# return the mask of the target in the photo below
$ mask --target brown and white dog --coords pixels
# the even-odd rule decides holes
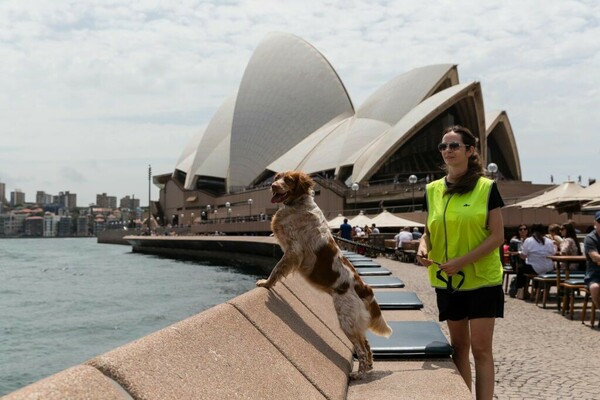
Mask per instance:
[[[292,272],[299,272],[310,284],[332,295],[335,308],[342,329],[354,346],[355,353],[359,363],[358,373],[351,376],[360,379],[365,373],[373,368],[372,353],[365,334],[368,328],[378,335],[389,337],[392,332],[382,315],[372,289],[364,283],[348,259],[344,257],[331,234],[324,215],[313,199],[312,189],[314,182],[307,174],[297,171],[288,171],[276,174],[271,189],[273,193],[271,203],[282,203],[286,206],[279,209],[273,218],[271,228],[283,251],[284,255],[274,268],[268,279],[257,280],[257,286],[270,288],[281,278]]]

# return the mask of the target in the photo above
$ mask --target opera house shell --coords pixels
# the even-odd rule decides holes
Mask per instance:
[[[358,108],[354,105],[342,81],[333,67],[319,51],[301,38],[285,33],[271,33],[259,44],[248,63],[237,92],[224,101],[204,130],[196,135],[184,149],[171,175],[154,178],[154,182],[164,190],[167,180],[173,180],[179,190],[187,193],[178,197],[182,200],[195,191],[216,198],[266,186],[276,171],[296,169],[337,182],[344,189],[356,183],[361,187],[405,181],[413,174],[421,181],[442,177],[441,158],[437,147],[444,127],[456,124],[466,126],[479,138],[481,155],[484,165],[492,162],[498,165],[498,176],[506,180],[521,181],[521,168],[513,132],[506,111],[485,112],[480,82],[459,83],[457,64],[443,64],[424,66],[403,73],[376,90]]]

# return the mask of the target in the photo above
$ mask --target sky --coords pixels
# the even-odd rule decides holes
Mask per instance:
[[[521,0],[487,1],[475,0],[431,1],[385,0],[278,1],[190,0],[169,1],[155,0],[0,0],[0,181],[6,184],[7,198],[15,188],[25,192],[27,202],[34,202],[36,191],[77,193],[78,207],[94,203],[99,192],[119,198],[129,195],[141,199],[142,206],[148,202],[148,166],[152,165],[152,175],[171,173],[188,140],[203,130],[221,104],[236,91],[252,53],[266,35],[273,31],[295,34],[310,43],[326,57],[341,78],[356,108],[383,84],[414,68],[437,63],[457,63],[460,82],[481,81],[485,111],[506,110],[511,123],[519,151],[523,179],[535,183],[558,183],[581,176],[584,186],[590,178],[600,179],[600,115],[600,0]],[[152,185],[151,199],[158,200],[158,189]]]

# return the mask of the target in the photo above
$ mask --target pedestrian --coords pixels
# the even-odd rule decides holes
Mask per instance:
[[[502,288],[503,271],[498,250],[504,240],[504,228],[501,211],[504,203],[493,180],[484,177],[482,163],[476,147],[478,140],[467,128],[458,125],[446,129],[438,147],[444,162],[446,177],[430,182],[426,187],[424,208],[427,213],[427,223],[417,253],[417,259],[423,265],[428,267],[431,285],[435,288],[440,321],[447,321],[452,345],[454,349],[453,361],[470,390],[472,385],[472,376],[469,355],[472,351],[475,364],[475,391],[477,399],[492,399],[494,390],[495,369],[492,348],[495,319],[504,317],[504,294]]]
[[[595,228],[593,231],[586,235],[584,242],[584,250],[586,258],[586,273],[584,281],[590,292],[590,295],[596,307],[600,309],[600,211],[595,212]]]
[[[352,240],[352,234],[353,230],[352,225],[348,224],[348,220],[349,219],[345,218],[340,226],[339,230],[341,238],[349,240]]]

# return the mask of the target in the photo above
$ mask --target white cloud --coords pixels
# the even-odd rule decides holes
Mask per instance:
[[[152,164],[154,173],[170,173],[189,138],[207,121],[226,98],[236,90],[250,56],[265,34],[272,31],[290,32],[307,40],[328,58],[346,86],[356,106],[384,83],[412,68],[435,63],[457,63],[461,81],[481,80],[487,110],[506,109],[516,134],[524,178],[536,182],[548,182],[551,173],[557,181],[576,176],[600,178],[597,167],[597,136],[600,77],[599,3],[595,1],[487,1],[464,0],[427,2],[385,1],[192,1],[175,2],[106,0],[68,1],[17,0],[0,2],[0,119],[0,181],[6,182],[8,191],[21,187],[32,200],[37,189],[52,193],[68,190],[77,193],[80,205],[95,201],[95,194],[104,192],[120,197],[133,194],[143,199],[147,196],[147,164]]]

